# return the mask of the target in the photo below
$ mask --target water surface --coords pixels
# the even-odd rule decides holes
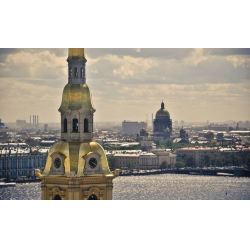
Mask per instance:
[[[229,177],[225,176],[221,177],[217,176],[182,175],[166,174],[162,174],[160,175],[138,176],[122,176],[114,179],[113,199],[116,200],[223,200],[227,199],[232,200],[250,200],[250,178],[242,177]],[[0,188],[0,200],[37,200],[41,199],[41,190],[40,183],[25,183],[23,184],[17,184],[16,187],[12,187]]]

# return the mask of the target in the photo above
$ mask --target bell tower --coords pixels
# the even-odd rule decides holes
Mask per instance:
[[[42,182],[41,186],[42,190],[42,199],[47,200],[51,199],[58,200],[62,199],[71,200],[112,199],[112,189],[113,187],[112,180],[118,176],[118,170],[110,171],[106,155],[104,150],[98,143],[93,140],[93,115],[95,111],[90,90],[86,83],[85,67],[87,60],[86,60],[83,48],[73,48],[68,50],[68,83],[64,88],[62,96],[62,101],[59,110],[61,114],[61,140],[53,145],[50,149],[44,171],[40,174],[40,170],[36,170],[37,177],[41,178]]]
[[[87,141],[92,140],[93,134],[93,115],[95,111],[92,103],[92,99],[90,91],[86,84],[85,67],[87,61],[84,54],[84,49],[75,49],[71,48],[73,49],[69,49],[68,64],[68,83],[65,87],[63,92],[62,101],[59,111],[61,114],[61,139],[67,141]]]

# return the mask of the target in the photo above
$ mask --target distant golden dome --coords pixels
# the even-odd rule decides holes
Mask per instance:
[[[164,104],[162,101],[161,105],[161,109],[158,110],[156,114],[156,118],[161,118],[166,117],[170,118],[170,113],[165,109]]]
[[[156,114],[156,118],[159,117],[170,117],[170,116],[169,112],[165,109],[161,109],[159,110],[158,110]]]

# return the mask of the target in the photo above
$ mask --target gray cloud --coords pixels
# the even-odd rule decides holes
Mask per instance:
[[[180,59],[185,57],[188,56],[193,49],[184,49],[186,48],[180,49],[176,49],[156,48],[142,48],[138,49],[132,48],[131,49],[125,48],[102,49],[95,49],[89,48],[87,49],[86,50],[86,55],[91,58],[97,58],[101,56],[108,55],[116,55],[120,57],[128,56],[137,57],[149,58],[154,57],[158,57],[171,58]]]
[[[213,55],[225,56],[232,55],[250,55],[250,48],[226,48],[222,49],[218,48],[213,48],[209,49],[204,49],[205,53],[207,53]]]
[[[106,49],[86,49],[87,63],[87,82],[92,91],[94,104],[96,108],[95,121],[145,120],[146,114],[155,113],[159,109],[162,98],[173,119],[191,121],[219,121],[231,119],[242,120],[250,119],[248,109],[250,102],[250,62],[249,49]],[[59,116],[58,109],[60,105],[63,88],[67,82],[67,49],[0,49],[0,117],[8,122],[23,117],[29,117],[29,114],[39,114],[42,122],[59,122]]]

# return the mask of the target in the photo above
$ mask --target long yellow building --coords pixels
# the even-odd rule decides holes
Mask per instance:
[[[44,171],[40,174],[40,170],[36,170],[36,174],[42,181],[41,187],[43,200],[100,200],[111,200],[113,186],[112,181],[118,174],[118,169],[114,173],[110,171],[106,155],[102,146],[93,140],[93,115],[96,110],[93,105],[90,89],[86,83],[85,70],[85,66],[87,61],[85,57],[84,49],[80,48],[70,48],[68,56],[68,84],[64,87],[61,104],[59,111],[61,114],[61,140],[52,146],[50,149]]]

